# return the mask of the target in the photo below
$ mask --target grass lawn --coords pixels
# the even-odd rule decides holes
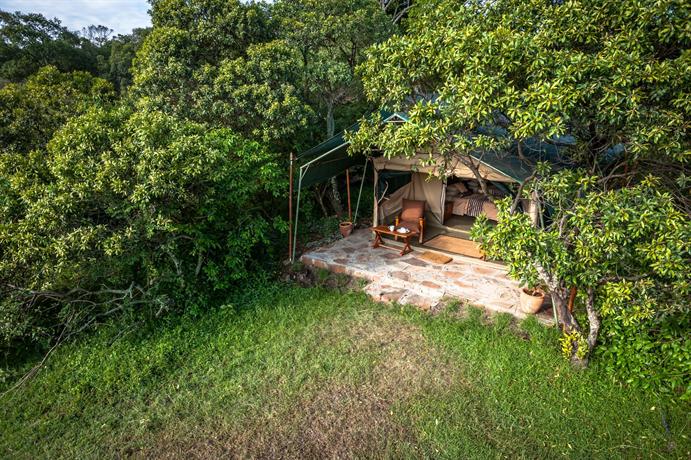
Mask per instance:
[[[573,371],[558,353],[555,332],[529,320],[519,326],[503,315],[488,322],[478,310],[460,314],[449,312],[433,317],[411,309],[374,304],[362,294],[318,288],[302,288],[277,285],[254,290],[199,318],[173,318],[122,335],[110,328],[58,351],[48,365],[29,385],[0,399],[0,454],[1,458],[137,456],[207,457],[228,456],[312,458],[316,457],[551,458],[604,458],[691,457],[689,408],[618,385],[594,367],[584,371]],[[662,407],[670,432],[662,425]]]

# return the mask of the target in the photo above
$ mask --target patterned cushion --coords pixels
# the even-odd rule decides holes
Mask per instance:
[[[418,218],[424,217],[425,205],[425,201],[402,199],[402,210],[400,218],[401,221],[417,221]]]

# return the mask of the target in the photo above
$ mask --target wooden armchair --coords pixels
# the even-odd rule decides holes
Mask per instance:
[[[424,237],[425,220],[424,215],[426,202],[424,201],[403,199],[401,213],[395,218],[395,227],[405,227],[419,232],[419,243],[422,244]]]

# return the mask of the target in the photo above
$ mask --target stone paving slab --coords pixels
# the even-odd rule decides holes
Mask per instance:
[[[507,268],[500,264],[462,256],[453,256],[453,260],[446,264],[438,264],[417,258],[422,250],[418,248],[404,256],[399,256],[398,252],[382,247],[376,249],[371,247],[372,235],[369,229],[360,229],[352,233],[348,238],[340,239],[327,246],[306,253],[299,259],[305,264],[369,281],[364,291],[377,301],[415,305],[426,310],[436,307],[444,299],[460,299],[492,311],[509,313],[519,318],[527,316],[519,310],[519,284],[507,277]],[[544,323],[554,323],[549,309],[538,314],[538,319]]]

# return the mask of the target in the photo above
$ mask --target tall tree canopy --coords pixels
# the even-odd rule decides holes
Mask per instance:
[[[142,104],[195,120],[228,127],[239,133],[274,145],[286,145],[286,137],[305,127],[309,116],[309,107],[296,97],[294,83],[294,53],[279,44],[269,44],[275,37],[275,25],[266,5],[222,0],[159,0],[152,3],[153,30],[144,42],[134,64],[134,89]]]
[[[113,83],[120,93],[121,93],[131,86],[133,78],[132,73],[132,64],[137,52],[141,46],[144,39],[152,29],[148,28],[136,28],[130,34],[118,35],[106,44],[110,51],[106,62],[104,59],[102,72]]]
[[[370,0],[356,0],[345,2],[334,0],[281,0],[275,4],[274,15],[280,23],[280,34],[289,44],[297,49],[301,58],[301,84],[303,93],[325,121],[326,135],[330,137],[335,133],[334,112],[338,107],[349,103],[360,102],[364,99],[359,79],[355,74],[355,67],[363,61],[365,50],[370,46],[387,38],[393,33],[394,29],[389,20],[376,3]]]
[[[691,83],[690,10],[679,0],[633,2],[584,0],[559,2],[504,0],[491,2],[430,0],[417,3],[408,24],[410,32],[371,48],[367,62],[360,69],[368,97],[383,107],[407,111],[412,122],[400,129],[384,129],[377,123],[367,123],[355,139],[357,149],[373,142],[392,154],[406,154],[423,147],[470,162],[469,151],[497,148],[503,142],[536,137],[549,141],[566,133],[575,137],[577,145],[568,152],[577,163],[604,172],[602,161],[617,153],[620,161],[610,167],[644,161],[653,169],[665,168],[672,179],[680,177],[680,163],[686,164],[691,154],[688,137]],[[493,125],[507,129],[478,131],[478,127]]]
[[[284,151],[322,139],[335,131],[341,107],[356,105],[358,114],[363,111],[363,92],[354,68],[364,59],[364,49],[388,37],[394,31],[391,21],[373,0],[359,0],[350,2],[299,0],[280,0],[271,5],[215,0],[159,0],[152,3],[153,32],[147,37],[135,61],[135,93],[151,106],[199,121],[226,126],[253,139],[260,140]],[[339,126],[351,123],[357,116],[349,109],[340,121]],[[323,132],[314,132],[312,120],[316,114],[323,122]]]

